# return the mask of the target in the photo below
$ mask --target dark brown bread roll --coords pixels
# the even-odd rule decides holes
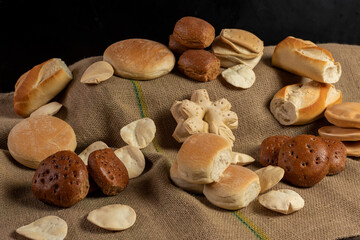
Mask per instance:
[[[189,48],[183,45],[182,45],[175,40],[172,34],[169,37],[169,42],[168,46],[169,48],[172,52],[177,54],[180,55],[184,52],[189,49]]]
[[[85,198],[89,190],[89,180],[87,168],[81,159],[72,151],[60,151],[43,160],[39,165],[35,172],[32,182],[32,191],[36,198],[46,203],[60,207],[68,207],[72,206],[81,200]]]
[[[117,195],[127,187],[129,180],[128,172],[125,166],[121,161],[115,154],[112,149],[108,148],[104,149],[93,151],[89,156],[88,161],[88,166],[89,174],[100,188],[104,194],[109,195]]]
[[[265,167],[269,165],[276,166],[278,165],[278,157],[280,148],[285,142],[291,138],[290,136],[282,135],[274,135],[276,136],[271,136],[263,140],[261,144],[260,157],[260,164]]]
[[[198,81],[204,81],[202,82],[213,80],[220,74],[220,60],[213,54],[205,50],[195,50],[191,49],[184,52],[180,57],[178,63],[178,68],[182,73],[191,78]]]
[[[173,32],[173,36],[176,41],[181,44],[189,48],[195,48],[202,49],[207,47],[211,45],[215,38],[215,30],[213,26],[209,23],[202,19],[188,16],[189,17],[184,17],[177,21],[174,28]]]
[[[311,135],[300,135],[290,139],[283,144],[280,149],[278,161],[278,166],[284,169],[285,171],[284,179],[295,186],[304,187],[310,187],[321,181],[329,172],[330,163],[327,144],[323,140],[322,138]]]
[[[329,169],[328,175],[334,175],[339,173],[345,169],[346,155],[347,157],[346,149],[345,145],[340,141],[336,139],[326,137],[322,137],[323,140],[327,145],[329,153],[330,168]]]

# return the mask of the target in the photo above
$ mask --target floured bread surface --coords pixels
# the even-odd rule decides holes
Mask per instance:
[[[120,134],[122,138],[127,144],[141,149],[146,147],[147,146],[151,143],[155,136],[156,131],[156,127],[154,122],[152,119],[148,118],[143,118],[134,121],[125,126],[120,130]]]
[[[77,145],[75,133],[71,126],[64,121],[56,117],[40,115],[24,119],[19,123],[13,127],[8,136],[8,148],[12,157],[20,163],[28,167],[35,169],[42,160],[55,153],[62,150],[67,150],[74,151]]]
[[[305,203],[304,199],[297,193],[295,191],[288,189],[281,189],[279,190],[273,190],[260,196],[259,197],[259,203],[263,206],[271,210],[282,213],[283,214],[289,214],[299,210],[303,208]]]
[[[136,213],[133,208],[129,206],[120,204],[111,204],[113,205],[108,205],[92,211],[88,214],[87,219],[94,224],[104,229],[115,231],[119,231],[127,229],[131,227],[135,223],[136,219]]]
[[[132,146],[128,145],[114,151],[115,155],[122,161],[128,171],[129,179],[135,178],[141,175],[145,168],[145,158],[143,154],[139,148]]]
[[[36,239],[57,240],[62,240],[66,237],[68,229],[67,223],[62,219],[56,216],[45,216],[27,225],[21,227],[17,229],[16,230],[17,233],[29,239]]]
[[[249,88],[254,84],[256,77],[254,71],[248,66],[244,64],[239,64],[224,70],[221,74],[222,76],[227,82],[236,87],[245,89]]]

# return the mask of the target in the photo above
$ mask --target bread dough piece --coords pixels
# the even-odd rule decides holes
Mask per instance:
[[[260,194],[265,192],[274,186],[279,182],[280,182],[284,175],[284,169],[283,169],[280,167],[269,165],[267,167],[261,168],[255,171],[255,173],[259,176],[261,188]]]
[[[114,151],[115,155],[123,162],[128,172],[129,178],[130,179],[135,178],[141,175],[145,168],[145,158],[143,154],[139,148],[129,145],[128,145]]]
[[[152,119],[148,118],[143,118],[134,121],[120,129],[120,134],[122,138],[127,144],[141,149],[146,147],[147,146],[151,143],[155,136],[156,131],[156,127],[154,122]]]
[[[273,190],[259,196],[259,203],[263,206],[271,210],[284,214],[289,214],[299,210],[303,208],[305,203],[304,199],[297,193],[295,191],[288,189],[281,189],[279,190]]]
[[[224,79],[233,86],[245,89],[249,88],[254,84],[256,77],[254,72],[251,68],[246,65],[242,64],[238,64],[223,71],[222,72],[221,74]]]
[[[94,210],[89,213],[87,217],[87,220],[100,227],[107,230],[115,231],[119,231],[127,229],[131,227],[135,223],[136,219],[136,213],[133,208],[129,206],[120,204],[113,204],[111,205],[107,205],[100,208]]]
[[[99,83],[109,79],[109,78],[113,76],[114,72],[113,68],[108,62],[104,61],[99,61],[90,65],[85,71],[82,76],[80,80],[80,82],[90,84],[99,84]]]
[[[27,225],[21,227],[17,229],[16,230],[17,233],[27,238],[32,239],[36,239],[57,240],[62,240],[66,237],[68,229],[67,223],[62,219],[56,216],[45,216]]]
[[[35,116],[42,115],[46,115],[50,116],[55,115],[61,108],[62,106],[63,105],[57,102],[51,102],[49,103],[44,105],[39,108],[30,114],[30,117]]]
[[[97,141],[91,144],[78,155],[83,161],[86,164],[84,165],[88,165],[88,158],[89,156],[93,151],[103,149],[108,148],[107,144],[101,141]]]

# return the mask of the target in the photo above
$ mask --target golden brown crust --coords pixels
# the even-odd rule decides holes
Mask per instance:
[[[210,81],[215,79],[220,73],[220,60],[213,54],[205,50],[195,50],[191,49],[184,52],[180,57],[178,61],[178,69],[187,76],[195,80],[200,81]]]
[[[325,126],[318,129],[318,132],[320,136],[325,137],[330,137],[334,139],[336,139],[340,141],[360,141],[360,129],[358,128],[344,128],[331,125],[332,126]]]
[[[173,32],[173,36],[176,41],[180,43],[180,44],[189,48],[197,48],[202,49],[210,46],[213,41],[215,37],[215,30],[213,26],[204,20],[199,18],[193,17],[187,16],[189,17],[184,17],[177,21],[174,28]]]
[[[342,102],[344,103],[335,104],[327,108],[325,112],[325,116],[328,121],[333,124],[339,127],[354,128],[360,128],[360,102]]]
[[[89,181],[87,168],[81,159],[72,151],[60,151],[43,160],[35,172],[32,182],[32,191],[36,198],[46,203],[60,207],[70,207],[85,198],[89,190]]]
[[[89,155],[88,162],[88,169],[90,175],[96,183],[101,189],[104,194],[109,195],[117,195],[127,187],[129,180],[128,172],[125,166],[121,161],[115,154],[111,148],[107,148],[105,149],[97,150],[93,152]]]

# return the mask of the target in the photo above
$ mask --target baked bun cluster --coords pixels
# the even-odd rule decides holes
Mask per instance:
[[[285,169],[284,180],[298,187],[311,187],[320,182],[325,176],[338,174],[345,169],[346,149],[344,145],[341,141],[334,139],[311,135],[300,135],[293,137],[280,135],[276,136],[270,136],[262,141],[260,153],[260,164],[263,166],[270,166],[268,165],[278,166]]]
[[[345,145],[347,151],[347,155],[350,156],[360,157],[360,102],[344,102],[339,104],[328,107],[325,112],[325,117],[332,125],[321,127],[318,131],[319,135],[324,137],[333,138],[343,142]]]

